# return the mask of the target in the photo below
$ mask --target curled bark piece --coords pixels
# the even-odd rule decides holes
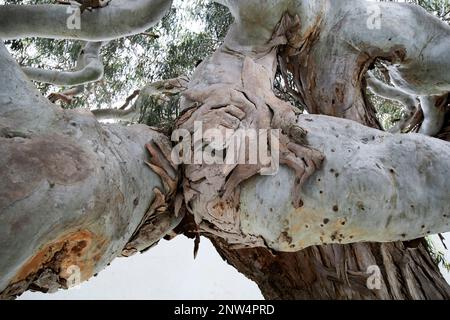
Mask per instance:
[[[100,50],[104,43],[102,42],[88,42],[81,51],[77,64],[76,71],[69,71],[47,70],[29,67],[23,67],[22,69],[29,79],[34,81],[62,86],[78,86],[83,85],[100,80],[103,76],[103,72],[104,70],[100,55]]]
[[[171,144],[165,139],[156,139],[145,145],[150,155],[150,160],[147,164],[160,178],[164,187],[164,193],[158,188],[153,189],[155,196],[150,207],[127,244],[122,251],[122,255],[127,257],[143,251],[147,250],[155,245],[163,238],[171,232],[184,219],[184,210],[182,210],[181,205],[176,199],[176,194],[178,183],[178,166],[174,165],[170,158],[171,150]]]

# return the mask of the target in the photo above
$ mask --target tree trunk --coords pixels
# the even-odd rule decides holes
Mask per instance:
[[[279,163],[284,165],[278,176],[259,177],[269,166],[260,159],[254,164],[183,163],[183,182],[178,186],[180,173],[171,153],[168,138],[145,126],[105,126],[97,122],[91,113],[61,110],[42,99],[0,44],[0,161],[2,165],[0,172],[0,243],[0,298],[11,298],[29,288],[50,291],[60,286],[67,287],[73,265],[80,268],[80,280],[85,280],[103,268],[118,255],[128,256],[147,249],[173,230],[186,213],[186,218],[177,231],[207,235],[212,239],[221,255],[242,272],[258,283],[266,298],[305,299],[445,299],[450,298],[450,290],[422,241],[415,238],[449,229],[448,196],[450,185],[448,178],[450,145],[422,135],[395,136],[364,127],[348,120],[312,115],[299,117],[294,107],[274,96],[273,87],[276,68],[293,78],[297,95],[309,112],[348,118],[373,127],[379,126],[373,111],[364,94],[364,75],[377,58],[392,62],[391,70],[398,85],[425,96],[442,94],[450,90],[448,73],[429,72],[450,66],[450,59],[442,59],[448,49],[449,29],[421,11],[382,2],[390,31],[361,32],[368,3],[350,0],[292,1],[222,0],[230,8],[236,19],[223,46],[197,68],[181,100],[183,111],[176,124],[176,128],[195,135],[198,121],[206,127],[235,132],[239,129],[278,130],[280,140],[264,138],[262,145],[271,147],[278,144]],[[7,29],[1,36],[53,36],[99,41],[133,33],[154,23],[171,4],[166,0],[136,1],[142,8],[133,28],[110,28],[103,34],[94,31],[114,13],[125,19],[129,3],[121,0],[99,13],[101,19],[88,19],[82,30],[67,33],[48,25],[38,27],[21,20],[17,31],[6,18]],[[414,39],[400,36],[402,24],[416,20],[426,23],[429,30]],[[10,5],[2,15],[16,16],[33,10]],[[58,18],[58,26],[66,23],[61,5],[49,11]],[[396,241],[405,239],[410,242],[373,244],[366,241]],[[208,149],[202,142],[188,151]],[[147,157],[144,144],[150,153],[149,168],[144,165]],[[414,78],[414,70],[423,76],[419,79]]]
[[[413,242],[337,244],[310,247],[295,253],[276,252],[263,248],[233,249],[219,237],[209,235],[221,256],[238,270],[257,283],[266,299],[450,299],[450,288],[432,259],[423,239]],[[377,36],[376,31],[360,32],[366,28],[365,7],[353,10],[348,9],[340,11],[340,7],[355,6],[355,2],[343,1],[333,6],[336,22],[332,23],[325,15],[318,15],[316,20],[310,16],[305,19],[300,15],[299,21],[314,21],[313,28],[298,22],[287,33],[288,45],[280,49],[280,67],[285,76],[289,73],[293,78],[296,92],[310,113],[317,113],[348,118],[369,126],[379,128],[373,108],[367,100],[362,86],[365,73],[377,58],[398,63],[407,56],[401,52],[413,42],[405,43],[403,38],[397,41],[400,19],[387,19],[383,22],[392,24],[387,30],[393,34]],[[383,11],[384,16],[402,16],[401,20],[413,21],[423,18],[423,12],[415,8],[405,7],[404,16],[395,11],[399,6]],[[369,289],[367,283],[376,272],[372,266],[379,267],[381,284],[380,289]],[[437,26],[439,37],[448,35],[448,28],[438,21],[430,19]],[[406,75],[414,74],[414,62],[401,65]],[[414,61],[415,50],[408,49],[408,58]],[[304,35],[299,46],[299,32]],[[435,54],[431,46],[431,57]],[[388,37],[389,43],[382,43]]]

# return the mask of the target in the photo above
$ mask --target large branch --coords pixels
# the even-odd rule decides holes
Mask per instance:
[[[77,61],[76,70],[72,71],[46,70],[38,68],[26,67],[21,68],[30,80],[62,86],[76,86],[83,85],[100,80],[103,76],[104,67],[100,55],[100,50],[104,43],[102,42],[88,42],[83,48]]]
[[[322,116],[301,116],[298,123],[309,131],[308,140],[310,145],[324,152],[326,160],[322,169],[313,176],[302,189],[301,196],[304,206],[298,209],[294,208],[289,200],[291,192],[295,184],[295,178],[290,170],[282,167],[278,175],[271,177],[256,177],[242,186],[241,193],[240,213],[241,224],[246,234],[261,235],[271,248],[280,251],[297,251],[309,246],[331,243],[376,242],[388,242],[400,240],[409,240],[450,230],[450,182],[448,178],[450,164],[447,160],[450,155],[450,143],[418,134],[395,135],[368,128],[351,121]]]
[[[91,12],[87,10],[82,13],[79,28],[69,25],[74,17],[74,10],[69,9],[69,5],[0,5],[0,38],[5,40],[29,37],[37,37],[57,39],[76,39],[90,41],[102,41],[111,40],[143,32],[157,23],[167,13],[171,6],[173,0],[112,0],[106,7],[95,9]]]
[[[125,127],[99,124],[90,112],[75,110],[62,110],[41,96],[9,54],[3,44],[0,44],[0,244],[0,299],[16,297],[29,288],[46,292],[75,285],[98,273],[115,258],[123,254],[129,255],[152,246],[172,229],[183,217],[168,213],[166,203],[173,194],[173,186],[176,182],[176,169],[159,162],[160,154],[170,144],[166,137],[148,127],[140,125]],[[154,172],[168,172],[167,179],[161,179]],[[152,156],[149,161],[146,143]]]

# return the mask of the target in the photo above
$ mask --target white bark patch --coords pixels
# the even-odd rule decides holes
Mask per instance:
[[[79,28],[69,27],[71,14],[73,14],[68,5],[0,5],[0,36],[3,40],[30,37],[39,37],[57,39],[76,39],[90,41],[100,41],[111,40],[143,32],[157,23],[168,11],[172,5],[172,0],[113,0],[105,7],[82,12]]]
[[[324,152],[326,159],[322,170],[315,173],[300,191],[304,206],[295,210],[289,200],[291,189],[294,183],[294,178],[289,169],[283,167],[276,177],[255,177],[241,186],[241,226],[244,233],[263,237],[266,243],[275,250],[284,251],[297,251],[309,246],[327,243],[348,243],[368,241],[385,242],[400,240],[409,240],[450,230],[450,182],[448,178],[450,164],[447,160],[450,155],[450,143],[427,137],[421,134],[393,135],[365,127],[350,121],[321,116],[300,116],[299,124],[309,131],[308,141],[314,147]]]

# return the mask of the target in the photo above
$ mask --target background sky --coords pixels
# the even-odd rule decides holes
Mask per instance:
[[[219,299],[228,300],[239,299],[246,300],[250,299],[255,300],[264,299],[256,284],[222,260],[208,239],[202,237],[199,253],[196,260],[193,259],[193,242],[182,235],[170,241],[162,241],[155,247],[143,254],[139,254],[129,258],[119,258],[113,261],[111,265],[101,272],[95,277],[77,287],[67,290],[61,290],[54,294],[47,294],[27,292],[18,299],[31,300],[72,299],[161,299],[180,300]],[[450,261],[450,252],[444,249],[437,236],[433,236],[436,247],[446,254],[447,261]],[[446,245],[450,248],[450,234],[446,234]],[[449,283],[450,275],[446,270],[444,274]]]

